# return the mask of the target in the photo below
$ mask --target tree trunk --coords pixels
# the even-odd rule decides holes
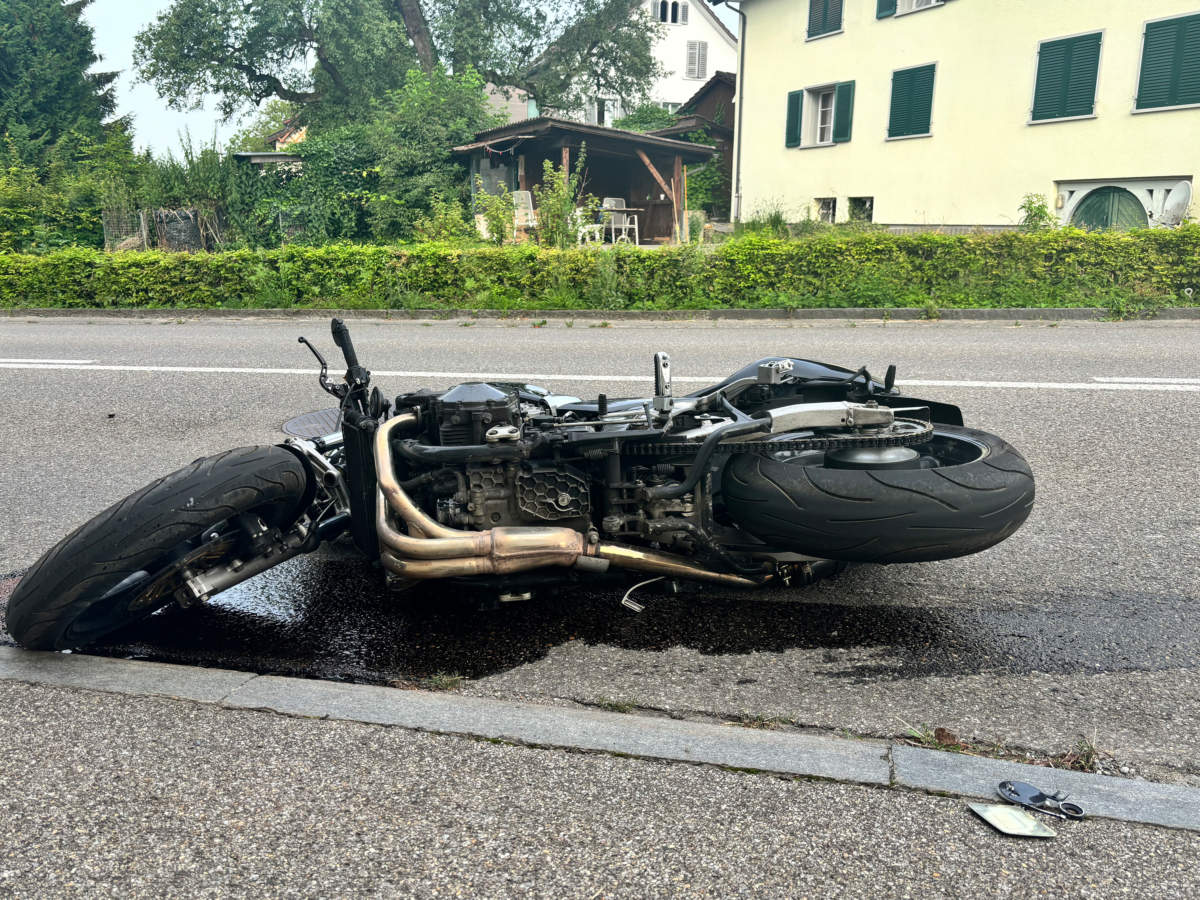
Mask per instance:
[[[408,36],[412,42],[422,69],[427,73],[431,72],[437,64],[437,60],[426,16],[419,0],[392,0],[392,6],[398,10]]]

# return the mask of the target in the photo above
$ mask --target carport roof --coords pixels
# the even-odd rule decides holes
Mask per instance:
[[[565,140],[576,138],[592,146],[605,145],[609,151],[623,147],[631,157],[638,150],[656,155],[677,154],[687,163],[707,162],[716,152],[716,147],[642,133],[544,116],[519,121],[477,133],[474,142],[452,148],[455,154],[468,154],[473,151],[490,147],[496,143],[517,140],[541,140],[557,138]]]

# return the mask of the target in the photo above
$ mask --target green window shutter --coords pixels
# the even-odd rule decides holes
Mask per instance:
[[[801,141],[801,132],[803,101],[805,93],[802,89],[788,93],[785,132],[785,146],[790,147],[800,146]]]
[[[893,79],[888,132],[888,137],[901,137],[926,134],[930,132],[935,68],[935,64],[894,72]]]
[[[1150,24],[1145,27],[1142,63],[1136,105],[1137,109],[1146,109],[1200,103],[1200,14]]]
[[[832,141],[837,144],[851,141],[855,82],[838,83],[835,90],[834,119],[832,133]]]
[[[1097,33],[1063,40],[1044,42],[1040,47],[1032,119],[1036,121],[1066,117],[1093,115],[1101,45],[1101,35]]]
[[[898,71],[893,73],[891,98],[889,114],[888,137],[904,136],[907,127],[910,86],[909,71]]]
[[[810,38],[838,31],[842,29],[843,7],[843,0],[809,0],[809,15],[807,35]]]
[[[887,17],[894,16],[897,10],[897,0],[877,0],[877,19],[881,19]]]
[[[1175,101],[1178,104],[1200,103],[1200,16],[1188,17],[1182,28],[1183,33],[1180,42],[1180,73]]]
[[[1102,36],[1098,33],[1074,38],[1070,48],[1069,71],[1065,95],[1065,116],[1086,116],[1094,114]]]

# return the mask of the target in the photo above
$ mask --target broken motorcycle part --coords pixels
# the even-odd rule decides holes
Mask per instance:
[[[1066,799],[1069,795],[1062,792],[1048,794],[1028,783],[1005,780],[998,785],[997,792],[1002,798],[1018,805],[1064,820],[1068,819],[1077,820],[1082,819],[1085,814],[1081,806]]]
[[[1020,808],[1005,804],[991,804],[968,802],[968,807],[1000,832],[1014,836],[1048,838],[1057,837],[1055,831]]]

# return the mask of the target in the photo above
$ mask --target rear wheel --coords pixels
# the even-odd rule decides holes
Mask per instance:
[[[46,552],[22,579],[8,601],[5,628],[21,644],[31,649],[61,649],[86,645],[169,604],[190,571],[201,572],[246,551],[245,515],[255,517],[270,527],[286,528],[299,514],[308,489],[306,465],[293,453],[278,447],[246,447],[201,459],[156,481],[97,515]]]
[[[878,562],[914,562],[951,558],[981,551],[1010,536],[1027,518],[1034,502],[1034,480],[1027,462],[1016,449],[995,435],[968,428],[938,425],[929,443],[916,447],[917,458],[898,463],[886,452],[875,452],[878,464],[872,467],[870,454],[842,454],[840,464],[832,464],[827,454],[737,455],[728,463],[722,478],[722,494],[727,511],[736,524],[775,548],[827,559]]]

